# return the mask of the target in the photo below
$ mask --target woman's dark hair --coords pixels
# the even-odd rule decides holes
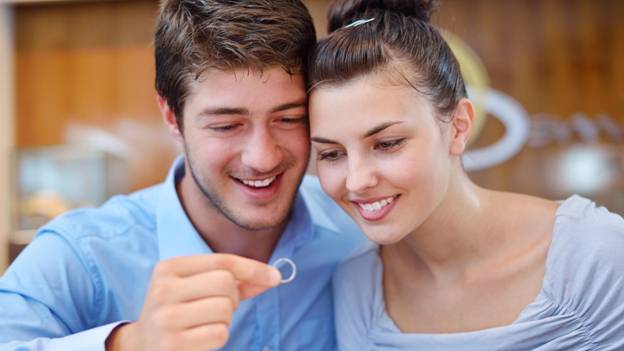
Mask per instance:
[[[451,50],[437,29],[428,22],[438,2],[434,0],[334,0],[330,5],[328,13],[329,26],[329,35],[318,43],[309,61],[308,73],[311,90],[323,84],[339,84],[370,73],[385,71],[398,73],[403,82],[428,97],[439,114],[447,116],[454,110],[458,102],[467,95],[458,63]]]

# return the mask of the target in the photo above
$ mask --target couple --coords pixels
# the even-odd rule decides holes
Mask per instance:
[[[72,211],[46,225],[0,280],[0,350],[409,350],[624,350],[624,261],[624,220],[578,195],[559,203],[527,196],[486,190],[470,182],[460,163],[474,118],[457,62],[439,32],[428,23],[434,1],[334,0],[329,11],[330,35],[316,45],[312,20],[301,2],[290,0],[164,0],[155,37],[158,102],[167,126],[184,147],[184,156],[175,162],[165,183],[127,196],[115,197],[98,209]],[[286,284],[273,264],[283,257],[296,263],[296,278]],[[319,179],[304,177],[312,140]]]

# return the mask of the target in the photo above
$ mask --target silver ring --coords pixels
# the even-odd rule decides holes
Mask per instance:
[[[291,259],[287,258],[280,258],[273,262],[272,266],[279,270],[279,266],[282,266],[284,263],[290,265],[291,269],[291,273],[289,277],[284,279],[283,277],[280,282],[283,283],[288,283],[292,281],[296,277],[297,269],[295,264]],[[280,272],[281,274],[281,269]]]

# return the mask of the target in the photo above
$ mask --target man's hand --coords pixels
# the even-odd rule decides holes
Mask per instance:
[[[204,350],[222,348],[229,338],[229,328],[233,314],[240,301],[257,295],[279,284],[281,277],[278,270],[264,263],[234,255],[224,254],[213,254],[208,255],[181,257],[162,261],[155,267],[139,321],[118,327],[111,334],[106,343],[106,351],[161,350]]]

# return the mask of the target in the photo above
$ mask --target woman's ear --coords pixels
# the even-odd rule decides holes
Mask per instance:
[[[458,103],[453,113],[451,142],[449,151],[451,155],[457,156],[461,156],[465,151],[473,124],[475,116],[474,107],[470,100],[463,98]]]
[[[157,95],[157,103],[165,124],[169,130],[169,131],[177,141],[182,141],[183,137],[182,132],[178,124],[175,113],[170,108],[166,99],[159,95]]]

